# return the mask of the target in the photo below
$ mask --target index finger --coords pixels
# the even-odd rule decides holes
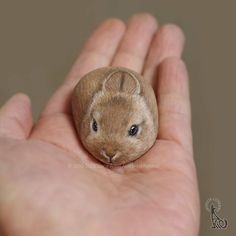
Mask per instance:
[[[125,24],[119,19],[112,18],[107,20],[100,25],[90,37],[84,46],[80,55],[74,64],[64,83],[57,90],[52,96],[49,101],[42,113],[41,116],[50,115],[57,113],[70,113],[70,107],[69,105],[71,93],[75,85],[82,76],[90,71],[100,67],[111,65],[110,64],[116,51],[120,41],[125,31]]]

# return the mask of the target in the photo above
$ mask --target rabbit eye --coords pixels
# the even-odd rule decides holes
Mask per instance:
[[[94,119],[93,118],[92,127],[93,131],[97,132],[98,129],[96,120]]]
[[[134,136],[138,133],[139,129],[138,125],[135,125],[135,124],[131,126],[128,132],[129,136]]]

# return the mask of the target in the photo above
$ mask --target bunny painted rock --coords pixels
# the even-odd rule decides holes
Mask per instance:
[[[156,99],[153,89],[145,79],[137,73],[129,69],[121,67],[103,67],[90,72],[81,78],[75,88],[72,95],[72,112],[78,135],[83,145],[95,158],[104,163],[110,165],[122,165],[135,160],[141,156],[150,149],[156,140],[158,129],[158,115]]]

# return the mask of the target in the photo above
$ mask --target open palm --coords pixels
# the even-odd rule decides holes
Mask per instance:
[[[158,27],[156,20],[148,14],[137,14],[130,18],[127,25],[117,19],[111,19],[107,20],[99,26],[86,43],[81,53],[64,83],[60,87],[51,98],[43,111],[37,124],[33,126],[29,99],[25,95],[19,94],[10,99],[0,110],[0,222],[2,233],[6,235],[22,236],[37,235],[141,235],[197,235],[199,226],[199,204],[198,189],[192,147],[190,105],[188,87],[188,76],[184,64],[180,59],[184,42],[183,34],[177,26],[169,25]],[[159,115],[159,135],[155,144],[147,154],[138,160],[123,167],[109,168],[99,163],[83,149],[76,135],[71,116],[70,100],[71,92],[80,77],[89,71],[104,66],[124,66],[143,74],[153,85],[157,96]]]

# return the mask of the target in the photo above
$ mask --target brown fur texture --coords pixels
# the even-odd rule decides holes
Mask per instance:
[[[135,160],[149,150],[156,140],[158,128],[158,116],[156,99],[153,89],[143,77],[135,72],[129,69],[121,67],[105,67],[94,70],[80,79],[74,90],[72,98],[72,110],[75,123],[78,134],[83,145],[93,156],[105,164],[114,165],[122,165]],[[132,125],[138,125],[139,129],[136,135],[133,136],[129,135],[129,130]],[[95,119],[97,126],[97,131],[94,131],[92,126]]]

